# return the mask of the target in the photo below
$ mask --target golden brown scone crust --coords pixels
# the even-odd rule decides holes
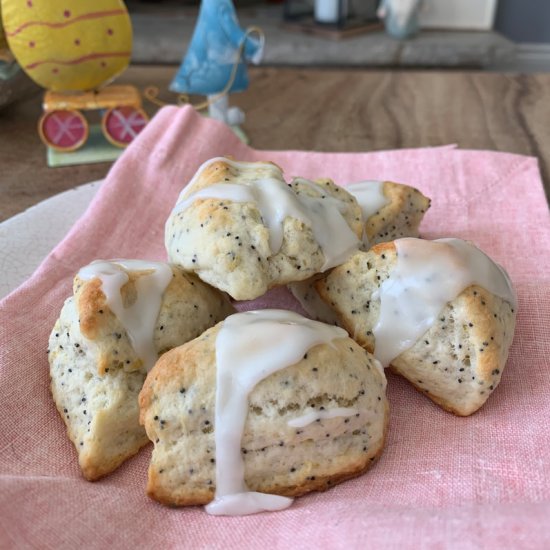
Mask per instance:
[[[415,188],[408,185],[387,181],[383,185],[383,191],[389,202],[365,221],[365,232],[370,246],[404,237],[418,237],[420,224],[431,203],[430,199]]]
[[[228,293],[236,300],[247,300],[259,297],[271,288],[307,278],[321,271],[325,261],[325,256],[310,227],[300,220],[287,216],[283,222],[283,241],[280,249],[273,254],[269,245],[269,231],[263,220],[258,206],[252,202],[235,202],[227,200],[203,198],[197,200],[182,212],[172,213],[166,223],[165,242],[169,260],[187,271],[194,272],[205,282]],[[284,182],[282,171],[272,163],[246,163],[241,167],[235,167],[222,159],[206,166],[189,189],[184,190],[183,198],[213,184],[221,183],[249,185],[253,182],[268,177]],[[361,211],[354,197],[330,181],[313,185],[314,189],[298,178],[289,185],[294,192],[314,197],[328,196],[342,201],[347,206],[343,216],[351,229],[359,239],[362,233]]]
[[[470,286],[444,307],[436,322],[415,344],[392,361],[391,369],[406,378],[420,391],[446,410],[460,416],[470,415],[481,407],[497,386],[506,362],[515,327],[515,311],[509,303],[478,286]],[[380,243],[366,252],[358,252],[346,263],[336,268],[324,279],[316,282],[316,288],[323,300],[334,309],[341,325],[366,349],[373,353],[376,346],[372,331],[379,317],[380,300],[372,295],[389,276],[397,260],[395,243]]]
[[[360,475],[376,460],[382,451],[388,420],[388,406],[385,394],[385,377],[374,359],[348,337],[333,342],[337,348],[326,345],[318,345],[308,351],[300,362],[270,376],[259,383],[249,396],[249,410],[242,441],[246,483],[251,490],[288,496],[298,496],[314,490],[324,490],[341,481]],[[154,499],[164,504],[180,506],[206,504],[212,500],[215,490],[215,465],[216,457],[214,436],[216,371],[215,360],[215,341],[220,324],[194,340],[164,355],[149,374],[140,394],[140,420],[155,445],[149,469],[147,492]],[[324,419],[302,428],[291,428],[287,421],[321,408],[352,407],[361,411],[359,416]]]
[[[419,226],[425,213],[430,205],[430,200],[419,191],[411,186],[387,181],[383,183],[383,192],[389,202],[374,214],[364,221],[364,229],[367,240],[363,239],[363,243],[361,249],[366,250],[371,246],[403,237],[419,237]],[[289,283],[289,289],[311,318],[330,324],[339,324],[332,310],[327,308],[315,289],[315,282],[326,275],[318,274],[305,281]],[[331,180],[319,179],[318,183],[323,184]]]
[[[89,480],[95,480],[111,472],[148,442],[144,429],[139,424],[138,395],[146,375],[144,365],[134,352],[125,329],[108,307],[98,279],[83,281],[76,277],[74,283],[74,295],[67,300],[50,336],[49,355],[52,394],[58,410],[66,425],[68,436],[75,445],[83,475]],[[172,280],[165,291],[155,329],[154,340],[158,352],[162,353],[193,338],[234,311],[226,296],[208,287],[196,277],[174,268]],[[131,272],[129,281],[122,289],[123,302],[127,304],[136,298],[135,281],[145,272]]]
[[[202,172],[200,177],[195,180],[192,189],[186,187],[184,195],[185,196],[222,181],[233,179],[235,173],[230,164],[221,159],[206,166]],[[269,176],[273,167],[282,172],[281,168],[276,163],[269,161],[258,161],[254,163],[257,171],[257,177]],[[227,160],[236,161],[233,157],[227,156]]]
[[[154,339],[159,355],[172,348],[197,336],[206,329],[235,311],[227,296],[205,284],[193,274],[184,272],[173,265],[173,277],[164,294],[154,333]],[[106,369],[123,367],[125,371],[141,370],[143,362],[136,356],[126,332],[112,311],[106,305],[106,299],[101,289],[101,282],[98,278],[83,282],[77,275],[74,281],[73,290],[78,311],[80,331],[85,338],[96,343],[98,373],[105,373]],[[127,308],[136,298],[135,281],[147,272],[130,272],[128,283],[121,288],[123,303]]]

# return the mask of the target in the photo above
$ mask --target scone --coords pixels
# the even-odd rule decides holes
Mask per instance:
[[[376,243],[385,242],[404,237],[419,237],[419,226],[425,213],[430,206],[430,199],[424,196],[419,190],[407,185],[386,181],[363,181],[346,185],[345,189],[355,197],[361,207],[364,227],[361,250],[367,250]],[[331,308],[325,304],[319,296],[315,288],[315,282],[324,275],[317,275],[305,281],[289,283],[289,289],[311,318],[331,324],[338,324],[338,320]],[[326,180],[316,180],[322,184]]]
[[[430,199],[415,188],[408,185],[387,181],[364,181],[344,186],[347,191],[355,196],[361,208],[365,225],[363,239],[365,243],[364,249],[379,243],[406,237],[418,237],[420,224],[431,203]]]
[[[481,407],[497,386],[504,368],[513,336],[515,324],[516,296],[504,270],[473,245],[457,239],[444,239],[437,241],[425,241],[418,239],[402,239],[377,245],[368,252],[359,252],[347,262],[336,268],[324,279],[315,284],[323,300],[335,310],[340,322],[358,343],[374,354],[385,367],[389,365],[428,397],[447,410],[461,416],[472,414]]]
[[[354,197],[328,180],[321,184],[298,178],[287,186],[280,168],[274,164],[266,162],[237,162],[224,158],[215,158],[203,164],[190,183],[183,191],[166,223],[165,240],[168,257],[171,262],[197,274],[202,280],[228,293],[236,300],[252,299],[262,295],[270,288],[305,279],[341,263],[358,249],[363,229],[360,209]]]
[[[49,355],[52,395],[67,428],[69,437],[75,445],[83,475],[90,480],[95,480],[111,472],[148,442],[144,429],[139,424],[138,395],[146,375],[160,354],[192,339],[234,311],[225,295],[207,286],[196,277],[167,264],[133,260],[119,260],[112,262],[95,262],[80,271],[74,282],[74,295],[66,300],[49,340]]]
[[[388,405],[385,394],[386,380],[381,365],[339,328],[309,320],[293,312],[281,310],[262,310],[232,315],[196,339],[163,355],[148,375],[140,395],[140,418],[154,446],[149,472],[147,492],[154,499],[170,506],[208,504],[207,511],[213,514],[236,515],[283,508],[289,505],[292,497],[316,490],[324,490],[339,482],[362,474],[381,453],[388,419]]]

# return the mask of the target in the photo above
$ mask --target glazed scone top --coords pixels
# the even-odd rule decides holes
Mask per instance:
[[[246,398],[246,420],[240,443],[246,486],[251,491],[294,498],[313,491],[323,490],[365,472],[381,454],[388,420],[388,403],[385,395],[386,379],[382,368],[372,355],[347,336],[313,346],[291,364],[270,374],[255,385]],[[196,339],[163,355],[149,374],[140,395],[141,422],[154,445],[148,477],[147,494],[155,500],[170,506],[207,505],[213,501],[220,476],[216,471],[217,464],[229,455],[219,455],[216,434],[217,337],[225,324],[221,322]],[[278,350],[267,357],[278,356],[279,349],[300,339],[301,326],[285,323],[275,335],[266,324],[264,340],[248,342],[248,346],[256,350],[266,344]],[[238,337],[244,339],[248,331],[238,330]]]
[[[186,210],[198,199],[217,199],[243,203],[248,202],[256,204],[261,214],[264,223],[269,230],[269,244],[272,254],[276,254],[281,248],[283,241],[283,221],[287,218],[293,218],[301,221],[311,229],[324,254],[325,261],[322,267],[323,271],[340,264],[359,248],[360,242],[342,214],[348,209],[348,203],[323,193],[317,184],[302,178],[295,178],[291,187],[286,183],[279,167],[270,163],[238,162],[222,157],[209,160],[200,167],[188,186],[183,190],[171,215],[173,216]],[[237,183],[230,183],[226,181],[210,181],[207,186],[203,180],[201,187],[197,190],[197,183],[201,174],[212,164],[221,161],[239,170]],[[292,189],[296,185],[313,189],[313,194],[297,193]]]
[[[244,464],[241,452],[241,444],[248,408],[248,395],[259,382],[275,372],[297,363],[314,345],[329,344],[335,339],[348,337],[347,333],[342,329],[307,319],[291,311],[279,310],[259,310],[232,315],[225,320],[216,338],[216,407],[215,411],[216,477],[216,489],[215,500],[206,507],[208,513],[216,515],[242,515],[267,510],[279,510],[287,507],[293,502],[291,498],[249,491],[244,480]],[[338,409],[326,412],[333,417],[356,415],[357,410]],[[304,426],[318,418],[296,418],[297,426]]]
[[[400,238],[418,236],[418,227],[426,210],[430,204],[430,200],[422,195],[418,190],[407,185],[388,181],[365,180],[355,183],[347,184],[343,187],[349,194],[355,197],[361,212],[363,222],[362,231],[362,250],[366,251],[372,246],[380,242],[387,242]],[[320,277],[315,276],[310,280],[292,282],[287,286],[311,318],[334,325],[340,324],[337,314],[329,304],[322,300],[315,287],[315,283]],[[322,184],[324,180],[317,180]]]
[[[158,358],[153,339],[155,325],[161,306],[163,294],[172,278],[172,270],[167,263],[138,260],[118,259],[109,261],[97,260],[79,270],[78,276],[82,281],[87,281],[97,278],[101,280],[101,289],[105,296],[107,305],[119,320],[126,330],[131,343],[136,353],[144,363],[146,370],[150,370]],[[136,299],[131,305],[127,306],[123,303],[121,289],[130,280],[129,272],[146,272],[136,280]]]
[[[389,199],[384,194],[383,189],[384,181],[367,180],[346,185],[346,190],[355,196],[361,208],[364,220],[365,221],[378,210],[388,203]]]
[[[508,276],[502,267],[497,264],[479,249],[472,244],[459,239],[443,239],[432,241],[410,238],[394,240],[397,254],[397,264],[373,296],[380,299],[380,312],[378,320],[373,329],[375,340],[375,356],[386,367],[392,360],[410,347],[432,326],[443,307],[459,295],[463,290],[472,285],[478,285],[516,307],[516,296]]]
[[[239,179],[244,183],[249,183],[254,181],[259,178],[272,178],[283,179],[283,173],[281,168],[273,162],[265,161],[249,162],[239,161],[235,161],[227,157],[214,157],[204,162],[197,170],[193,177],[180,193],[177,202],[178,204],[187,197],[194,193],[212,185],[227,181],[217,173],[206,170],[212,165],[218,162],[222,162],[239,169]]]
[[[350,184],[345,187],[347,191],[353,195],[357,200],[362,212],[363,218],[365,222],[381,208],[390,202],[389,198],[385,196],[383,189],[384,185],[384,181],[367,180]],[[369,246],[367,234],[363,230],[363,242],[365,246]]]

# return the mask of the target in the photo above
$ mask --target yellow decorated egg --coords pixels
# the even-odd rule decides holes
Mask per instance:
[[[1,0],[2,14],[5,33],[11,50],[21,66],[30,77],[42,87],[55,91],[86,90],[95,89],[108,82],[127,67],[131,55],[132,33],[130,18],[122,0],[5,0]]]

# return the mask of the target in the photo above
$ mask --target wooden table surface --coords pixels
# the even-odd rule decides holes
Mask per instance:
[[[456,143],[460,148],[489,149],[538,156],[547,196],[550,197],[550,75],[511,75],[471,72],[415,72],[273,68],[251,69],[251,86],[245,93],[232,95],[231,102],[243,108],[247,116],[244,126],[253,147],[261,149],[297,149],[327,151],[366,151]],[[80,184],[105,177],[111,163],[58,168],[47,168],[44,147],[37,136],[36,125],[41,109],[39,96],[0,111],[0,222],[53,195]],[[152,67],[139,66],[128,69],[116,83],[130,83],[142,88],[153,83],[164,91],[175,71],[175,67]],[[152,115],[156,108],[146,104],[147,109]],[[173,100],[173,96],[167,93],[165,98]]]

